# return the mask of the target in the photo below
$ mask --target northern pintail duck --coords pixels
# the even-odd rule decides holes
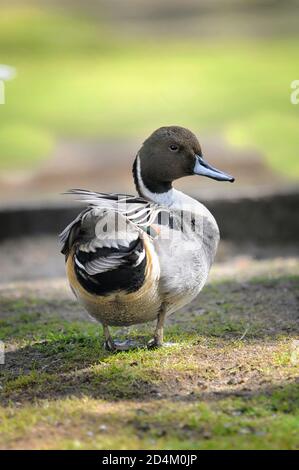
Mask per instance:
[[[113,340],[108,326],[117,325],[126,326],[156,320],[157,324],[153,338],[148,344],[149,348],[163,345],[163,330],[165,317],[187,304],[198,295],[205,283],[214,258],[219,240],[219,230],[215,219],[205,206],[172,186],[173,180],[190,175],[203,175],[219,181],[234,181],[233,177],[210,166],[203,157],[199,142],[192,132],[180,126],[160,127],[142,145],[133,164],[133,177],[139,197],[113,193],[107,194],[81,190],[72,190],[68,192],[76,195],[88,205],[65,229],[59,236],[66,259],[66,271],[70,285],[77,298],[89,313],[103,325],[106,346],[107,350],[126,349],[129,342],[119,343]]]

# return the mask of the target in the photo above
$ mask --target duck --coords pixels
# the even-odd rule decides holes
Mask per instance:
[[[61,252],[65,257],[66,273],[71,289],[88,314],[102,324],[105,349],[109,351],[127,350],[135,346],[131,340],[120,341],[113,339],[109,327],[114,326],[127,326],[155,321],[156,325],[152,339],[147,344],[148,348],[158,348],[164,345],[164,324],[167,317],[195,299],[205,284],[216,253],[220,237],[218,225],[212,214],[202,203],[173,187],[173,182],[183,177],[194,175],[207,177],[219,181],[234,182],[234,177],[211,166],[205,159],[199,142],[195,134],[186,128],[178,126],[164,126],[156,130],[144,141],[134,160],[132,173],[138,195],[129,195],[121,193],[104,193],[78,189],[68,190],[67,194],[75,195],[86,207],[60,234]]]

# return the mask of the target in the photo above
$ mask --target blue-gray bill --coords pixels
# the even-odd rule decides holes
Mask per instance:
[[[219,181],[225,181],[234,182],[235,178],[232,176],[211,166],[204,160],[202,156],[198,155],[196,155],[196,162],[194,168],[194,174],[199,175],[206,176],[210,178],[212,178]]]

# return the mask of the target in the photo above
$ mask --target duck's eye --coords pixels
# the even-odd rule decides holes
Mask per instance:
[[[171,144],[169,147],[169,149],[173,152],[177,152],[179,150],[179,146],[175,144]]]

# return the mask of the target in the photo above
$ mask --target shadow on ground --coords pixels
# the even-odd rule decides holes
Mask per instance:
[[[7,405],[12,402],[31,402],[37,399],[55,399],[71,396],[85,396],[112,401],[117,400],[143,400],[169,398],[176,400],[190,400],[255,394],[272,386],[293,382],[298,375],[296,338],[299,332],[298,311],[298,276],[282,276],[275,279],[254,279],[249,282],[221,282],[210,284],[196,301],[171,317],[166,328],[166,339],[176,343],[173,347],[152,351],[140,349],[126,353],[110,354],[103,350],[103,339],[100,325],[81,318],[80,307],[70,300],[46,300],[30,298],[2,300],[1,338],[6,344],[5,366],[1,366],[2,403]],[[131,329],[114,329],[114,335],[123,338],[129,335],[146,345],[154,325],[142,325]],[[61,310],[61,316],[56,315]]]
[[[102,350],[103,338],[100,326],[84,315],[79,305],[68,298],[60,283],[49,285],[46,297],[43,283],[36,290],[14,285],[2,290],[0,305],[0,339],[6,343],[5,363],[0,370],[1,405],[0,410],[1,433],[0,448],[29,449],[219,449],[294,449],[298,448],[299,397],[298,369],[299,357],[298,342],[299,324],[298,319],[299,277],[293,275],[294,265],[285,263],[283,270],[280,262],[277,269],[272,265],[272,277],[255,277],[257,271],[250,271],[246,279],[241,281],[212,281],[194,302],[169,318],[166,330],[166,340],[174,342],[175,346],[153,351],[142,349],[112,355]],[[123,338],[129,335],[144,343],[149,339],[154,325],[143,325],[129,329],[113,329],[113,335]]]

